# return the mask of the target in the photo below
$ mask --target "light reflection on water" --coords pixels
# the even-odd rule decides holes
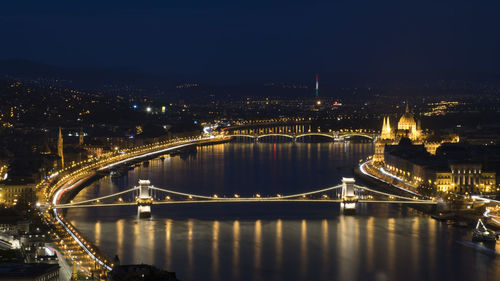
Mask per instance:
[[[401,210],[396,208],[389,218],[379,215],[360,214],[356,217],[340,215],[323,219],[256,219],[222,220],[176,219],[156,217],[150,220],[139,220],[131,216],[116,222],[104,220],[97,222],[75,222],[84,233],[97,233],[99,227],[102,232],[99,246],[111,256],[117,253],[123,263],[152,263],[177,273],[182,280],[199,280],[203,275],[208,280],[310,280],[379,280],[398,280],[404,277],[408,280],[438,280],[452,275],[456,280],[498,274],[498,260],[470,247],[466,247],[456,242],[471,239],[465,231],[438,223],[413,211],[402,217],[396,214]]]
[[[219,224],[218,220],[213,222],[212,235],[212,268],[213,278],[215,279],[219,279],[219,245],[218,247],[219,239]]]
[[[260,280],[261,265],[262,243],[262,228],[261,221],[256,219],[255,223],[254,244],[254,272],[255,276],[254,280]]]
[[[166,257],[166,261],[170,261],[172,260],[171,243],[171,237],[172,221],[171,219],[167,219],[166,222],[166,233],[165,237],[166,241],[165,243]],[[173,271],[173,269],[169,267],[169,263],[166,263],[165,266],[166,269],[172,271]]]
[[[307,253],[307,226],[306,221],[304,218],[301,222],[300,237],[300,275],[302,280],[306,277],[307,269],[308,258]]]
[[[190,276],[188,277],[191,277],[192,272],[196,270],[194,266],[194,256],[193,249],[194,245],[193,238],[193,226],[194,224],[192,219],[189,219],[187,222],[188,231],[187,236],[187,249],[188,267],[191,268],[190,273],[189,271]]]
[[[326,274],[328,269],[328,264],[329,256],[328,258],[329,252],[329,245],[328,224],[328,220],[324,219],[323,218],[321,225],[322,230],[321,241],[322,261],[322,272],[321,276],[326,278]]]
[[[116,221],[116,226],[117,240],[116,238],[117,246],[116,245],[117,252],[117,256],[120,257],[124,257],[124,251],[123,253],[124,245],[124,227],[125,221],[124,219],[120,219]]]
[[[153,206],[153,218],[149,220],[138,220],[135,207],[69,210],[67,216],[88,237],[110,256],[118,255],[122,263],[148,263],[176,272],[179,279],[184,280],[453,280],[499,280],[500,261],[470,242],[470,233],[463,229],[452,228],[406,207],[382,205],[359,205],[357,216],[341,216],[338,205],[291,204],[261,204],[194,206]],[[259,192],[264,194],[293,193],[337,184],[342,176],[352,176],[352,168],[360,159],[374,151],[370,144],[329,144],[230,144],[202,147],[197,154],[183,159],[178,157],[152,161],[149,168],[141,167],[129,172],[129,176],[118,180],[104,178],[79,194],[77,200],[111,193],[135,185],[139,178],[150,178],[155,186],[206,194],[253,194]]]
[[[233,260],[233,265],[232,269],[233,273],[233,279],[237,279],[239,276],[239,261],[240,241],[240,229],[239,220],[238,222],[237,220],[233,222],[233,246],[232,244],[233,250],[233,256],[232,254]]]
[[[280,219],[276,220],[276,238],[275,242],[276,246],[275,254],[276,262],[275,260],[276,266],[274,270],[278,272],[282,270],[283,248],[283,240],[282,225],[282,221],[283,220]]]

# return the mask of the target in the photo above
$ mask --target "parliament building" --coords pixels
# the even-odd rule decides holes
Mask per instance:
[[[404,114],[400,118],[395,128],[392,127],[389,116],[385,117],[384,118],[381,132],[380,137],[375,144],[375,149],[374,162],[384,162],[384,149],[386,145],[393,145],[399,143],[402,137],[408,138],[415,144],[422,144],[424,141],[424,137],[421,128],[420,121],[416,121],[413,115],[409,109],[408,103],[406,103],[406,108]],[[434,145],[429,144],[429,149],[435,151]]]

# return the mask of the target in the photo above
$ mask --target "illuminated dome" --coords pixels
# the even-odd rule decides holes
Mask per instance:
[[[400,119],[398,123],[398,130],[405,130],[412,131],[416,129],[416,123],[414,118],[412,114],[409,112],[408,103],[407,103],[405,112]]]

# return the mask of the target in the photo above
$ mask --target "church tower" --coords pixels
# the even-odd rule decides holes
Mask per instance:
[[[57,144],[58,151],[58,155],[61,159],[61,168],[64,168],[64,164],[63,147],[63,140],[61,127],[59,127],[58,141]]]
[[[84,141],[84,134],[83,129],[81,129],[79,135],[79,140],[78,142],[79,146],[82,146]]]
[[[387,116],[383,118],[383,123],[381,132],[380,137],[375,143],[375,153],[373,157],[373,161],[376,162],[383,162],[384,160],[384,154],[385,146],[386,144],[390,144],[394,141],[394,137],[393,130],[391,127],[390,120],[389,116]]]
[[[78,279],[78,275],[76,267],[76,262],[74,262],[72,266],[72,273],[70,281],[77,281]]]
[[[381,135],[381,139],[392,139],[392,130],[391,128],[389,116],[385,117],[384,116],[383,127],[382,125]]]

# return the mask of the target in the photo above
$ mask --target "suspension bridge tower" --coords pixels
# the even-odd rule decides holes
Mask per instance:
[[[138,209],[138,214],[139,218],[150,218],[151,216],[151,212],[152,198],[149,193],[150,181],[148,180],[139,180],[139,195],[137,199]]]
[[[355,214],[356,212],[356,207],[358,199],[358,197],[355,193],[355,189],[354,185],[355,183],[355,179],[353,178],[342,178],[342,198],[343,202],[341,204],[341,208],[345,214]]]

